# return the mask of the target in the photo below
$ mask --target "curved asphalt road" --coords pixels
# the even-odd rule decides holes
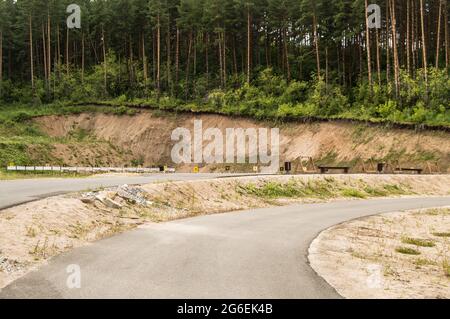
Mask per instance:
[[[100,175],[92,177],[80,178],[52,178],[13,180],[6,180],[0,181],[0,210],[16,205],[35,200],[70,192],[73,192],[104,187],[109,187],[127,184],[145,184],[158,181],[195,180],[223,177],[238,176],[243,174],[231,174],[227,175],[223,174],[200,174],[177,173],[173,174],[163,174],[131,175],[127,176],[121,175]]]
[[[301,205],[263,209],[250,211],[206,216],[166,223],[151,225],[101,241],[54,258],[49,264],[17,281],[0,291],[0,298],[294,298],[340,298],[338,294],[311,269],[307,260],[307,249],[319,232],[331,226],[354,218],[391,211],[450,205],[450,197],[428,198],[381,199],[358,201],[341,201],[329,203]],[[66,283],[68,276],[66,269],[71,263],[81,266],[81,289],[68,289]]]

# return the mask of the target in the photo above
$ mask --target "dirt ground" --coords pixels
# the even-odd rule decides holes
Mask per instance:
[[[76,166],[89,164],[116,165],[131,165],[132,160],[146,166],[157,165],[173,165],[170,154],[175,142],[171,141],[171,133],[175,128],[182,127],[192,130],[194,120],[203,120],[203,129],[218,128],[223,132],[228,128],[280,128],[280,162],[289,161],[294,162],[294,169],[301,172],[300,157],[310,157],[318,164],[350,164],[357,171],[375,171],[376,161],[388,162],[400,167],[421,167],[427,172],[450,172],[450,140],[448,132],[417,131],[339,122],[309,123],[270,123],[241,118],[212,115],[173,114],[161,112],[142,111],[133,116],[122,116],[102,114],[85,114],[65,116],[48,116],[35,119],[42,131],[52,137],[65,137],[81,130],[98,141],[95,147],[84,143],[78,143],[67,145],[55,144],[52,155],[67,165]],[[205,172],[224,169],[224,166],[208,165],[201,170]],[[180,166],[178,170],[189,171],[192,167]],[[253,165],[248,165],[247,169],[251,170]],[[305,168],[312,171],[311,165]],[[240,171],[246,169],[239,166]]]
[[[349,298],[377,299],[396,298],[431,298],[446,299],[450,298],[450,208],[443,208],[414,211],[398,212],[369,217],[345,223],[334,227],[321,233],[310,247],[309,258],[312,268],[343,296]]]
[[[146,185],[105,189],[94,192],[70,194],[48,198],[0,211],[0,289],[16,279],[60,253],[127,230],[147,222],[160,222],[201,215],[305,202],[315,202],[341,199],[391,196],[450,195],[450,176],[445,175],[433,176],[383,175],[302,175],[304,176],[247,177],[209,180],[155,183]]]

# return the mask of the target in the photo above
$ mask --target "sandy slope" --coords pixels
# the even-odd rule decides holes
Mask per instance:
[[[416,132],[412,130],[392,129],[381,127],[372,127],[361,124],[340,123],[336,122],[307,124],[299,123],[278,124],[261,122],[242,118],[234,118],[217,115],[208,115],[174,114],[158,112],[143,111],[134,116],[120,116],[101,114],[86,114],[66,116],[51,116],[38,118],[36,121],[48,135],[56,137],[63,137],[81,128],[105,143],[100,143],[95,147],[85,143],[75,143],[69,147],[61,144],[54,145],[53,156],[60,158],[67,164],[74,165],[98,162],[116,164],[129,164],[132,159],[142,160],[145,165],[171,164],[170,153],[174,143],[170,139],[172,131],[178,127],[184,127],[192,130],[194,119],[202,120],[204,128],[220,128],[224,133],[226,128],[262,128],[279,127],[281,135],[281,161],[287,160],[292,161],[301,156],[311,157],[316,161],[322,160],[328,163],[348,162],[353,164],[360,159],[366,160],[371,159],[390,161],[400,160],[400,166],[419,166],[428,170],[428,164],[434,167],[436,163],[441,172],[449,171],[450,167],[450,134],[445,132]],[[209,165],[203,170],[207,171],[222,168]],[[362,169],[361,165],[357,165],[358,171]],[[366,167],[372,171],[375,167]]]

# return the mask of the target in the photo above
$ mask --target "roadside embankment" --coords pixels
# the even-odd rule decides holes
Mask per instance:
[[[307,123],[297,122],[275,122],[259,121],[246,118],[207,114],[174,113],[168,112],[141,110],[132,116],[96,113],[85,113],[69,115],[51,115],[32,118],[18,122],[11,118],[14,128],[0,126],[0,163],[3,167],[9,164],[39,166],[47,165],[76,166],[150,167],[155,166],[174,165],[171,154],[175,142],[171,139],[173,131],[178,128],[185,128],[194,133],[194,121],[201,121],[204,130],[213,128],[225,133],[228,128],[256,129],[276,127],[280,129],[280,162],[291,161],[295,172],[314,171],[320,165],[340,165],[351,166],[353,172],[374,172],[378,163],[385,163],[390,167],[389,172],[398,168],[421,168],[427,173],[450,172],[450,133],[446,131],[417,130],[380,125],[368,125],[361,123],[349,123],[337,121]],[[231,172],[253,172],[253,165],[243,164],[226,165],[218,164],[208,164],[201,168],[202,172],[228,172],[224,166],[230,166]],[[176,167],[178,171],[191,172],[194,165],[182,165]],[[208,145],[209,141],[204,140],[204,146]]]

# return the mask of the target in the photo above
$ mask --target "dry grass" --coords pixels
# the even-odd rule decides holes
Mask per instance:
[[[446,236],[435,236],[433,240],[427,239],[434,235],[444,233],[439,228],[450,224],[450,208],[441,208],[416,211],[391,213],[364,218],[333,227],[321,234],[314,242],[310,249],[310,260],[312,267],[345,297],[350,298],[450,298],[450,266],[448,257],[450,250],[450,242]],[[367,279],[370,274],[370,265],[377,265],[382,271],[380,287],[374,288],[367,286]]]
[[[420,247],[434,247],[435,245],[435,243],[433,241],[421,239],[405,237],[403,238],[402,239],[402,243],[407,244],[414,245]]]
[[[443,270],[445,275],[446,276],[450,278],[450,262],[448,260],[444,260],[442,266],[443,266]]]
[[[419,255],[421,254],[420,251],[417,250],[412,248],[406,247],[398,247],[397,249],[396,247],[396,252],[407,255]]]

